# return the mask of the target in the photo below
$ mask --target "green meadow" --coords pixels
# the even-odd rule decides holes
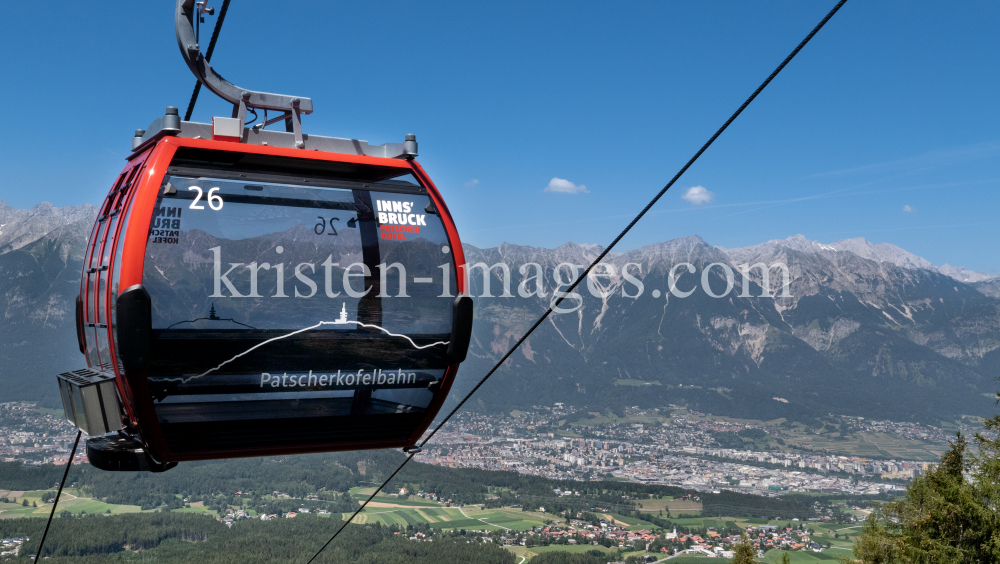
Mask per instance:
[[[367,508],[355,518],[355,523],[380,523],[384,525],[397,525],[403,527],[420,523],[427,523],[434,529],[457,529],[493,531],[498,530],[525,531],[534,526],[544,526],[543,519],[532,514],[509,508],[484,510],[474,506],[460,508],[447,508],[439,507],[413,508],[405,507],[391,508],[385,507]],[[345,520],[351,514],[345,513],[340,516]]]
[[[12,501],[16,499],[16,503],[0,503],[0,518],[47,517],[51,511],[52,507],[51,503],[43,503],[42,499],[44,494],[48,497],[54,494],[54,490],[36,490],[38,491],[15,492],[5,493]],[[72,489],[65,489],[62,494],[57,508],[58,512],[68,511],[73,514],[88,513],[108,514],[133,513],[140,511],[140,506],[108,504],[104,502],[81,496],[79,491]],[[29,502],[27,508],[22,504],[25,499]]]

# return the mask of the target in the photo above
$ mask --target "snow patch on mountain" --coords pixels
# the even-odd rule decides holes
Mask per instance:
[[[825,256],[832,261],[836,260],[836,253],[847,252],[868,260],[880,263],[887,262],[909,270],[923,269],[939,273],[965,283],[974,283],[989,279],[988,275],[983,272],[975,272],[965,268],[952,266],[946,263],[939,267],[921,257],[890,243],[873,243],[861,237],[839,240],[829,244],[825,244],[809,239],[799,233],[784,240],[775,239],[753,246],[730,249],[715,247],[725,253],[737,264],[771,260],[784,255],[783,250],[788,250]]]

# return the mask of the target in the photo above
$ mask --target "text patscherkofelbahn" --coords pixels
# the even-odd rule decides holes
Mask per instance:
[[[273,388],[282,387],[333,387],[369,385],[393,385],[416,384],[418,374],[400,369],[396,370],[388,370],[376,369],[374,370],[359,370],[355,372],[344,372],[339,370],[335,373],[315,373],[311,370],[307,373],[294,374],[290,375],[286,372],[281,374],[273,374],[265,372],[261,373],[260,387],[267,385]]]

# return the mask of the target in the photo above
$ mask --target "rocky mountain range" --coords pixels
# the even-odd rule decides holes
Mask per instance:
[[[48,202],[41,203],[28,210],[16,209],[0,201],[0,255],[18,249],[38,240],[61,227],[81,221],[93,223],[97,210],[94,206],[87,204],[59,208]]]
[[[89,204],[58,208],[47,202],[39,204],[29,210],[15,209],[0,202],[0,307],[3,313],[0,323],[0,384],[3,388],[2,401],[23,400],[38,400],[51,407],[61,405],[55,385],[55,374],[83,366],[84,361],[78,350],[74,323],[75,305],[86,242],[95,219],[97,209]]]
[[[937,266],[892,244],[874,244],[859,238],[823,244],[798,236],[738,249],[716,248],[695,235],[609,255],[590,282],[576,289],[505,364],[473,400],[473,407],[488,410],[562,402],[596,411],[633,405],[656,406],[681,403],[709,413],[768,419],[782,417],[804,420],[832,413],[929,422],[993,413],[1000,366],[1000,279],[946,265]],[[97,209],[92,206],[58,208],[46,203],[21,211],[0,204],[0,373],[4,401],[27,399],[58,406],[54,374],[82,366],[73,325],[73,311],[85,243]],[[454,391],[468,390],[551,304],[553,294],[602,251],[600,246],[568,243],[553,249],[504,244],[487,250],[465,245],[467,261],[493,267],[485,279],[481,268],[471,268],[470,279],[477,311],[472,346]],[[757,263],[787,265],[787,288],[781,265],[769,269],[767,280]]]
[[[564,312],[548,319],[480,392],[482,405],[511,407],[560,401],[596,410],[631,405],[687,404],[706,412],[743,417],[805,419],[830,413],[931,422],[991,413],[1000,367],[1000,303],[997,299],[998,280],[968,274],[966,270],[939,267],[896,246],[852,238],[826,245],[798,236],[739,249],[713,247],[695,235],[608,256],[603,262],[614,267],[615,275],[599,277],[603,285],[578,289],[579,298],[563,303]],[[566,244],[553,250],[506,245],[490,249],[465,248],[469,262],[507,263],[516,284],[540,267],[545,273],[548,297],[477,297],[477,319],[470,362],[463,366],[463,385],[488,369],[550,304],[557,269],[562,262],[560,281],[569,279],[570,264],[587,265],[602,249],[596,246]],[[787,265],[787,292],[781,268],[771,268],[766,282],[759,267],[740,270],[756,263]],[[471,280],[475,297],[484,295],[480,269],[473,269]],[[504,272],[492,269],[491,294],[497,296]],[[622,273],[629,263],[632,282]]]

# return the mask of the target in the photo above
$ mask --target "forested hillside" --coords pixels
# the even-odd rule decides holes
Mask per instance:
[[[82,564],[113,562],[169,562],[173,564],[282,564],[307,561],[343,522],[337,520],[305,515],[296,518],[264,522],[257,520],[242,521],[230,528],[210,517],[197,515],[148,513],[117,516],[99,516],[59,519],[53,525],[45,546],[46,562]],[[322,562],[350,564],[513,564],[517,560],[512,553],[492,544],[457,542],[416,543],[403,539],[398,530],[377,526],[350,525],[324,552]],[[45,523],[43,519],[0,520],[0,537],[30,537],[21,550],[22,555],[34,554]]]

